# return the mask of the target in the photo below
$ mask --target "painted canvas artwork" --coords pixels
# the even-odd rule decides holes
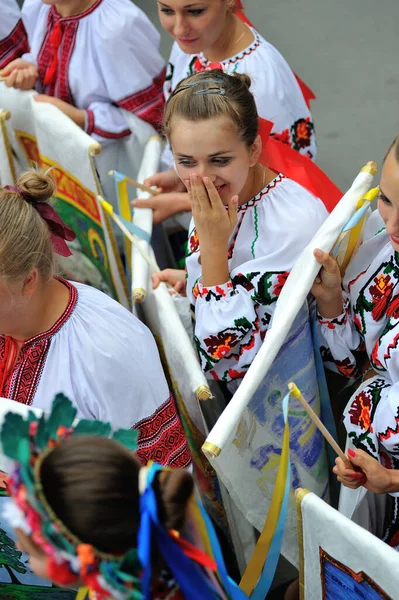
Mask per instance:
[[[352,570],[332,557],[320,547],[320,561],[322,585],[323,594],[322,599],[327,600],[393,600],[365,573],[361,571],[357,573]]]

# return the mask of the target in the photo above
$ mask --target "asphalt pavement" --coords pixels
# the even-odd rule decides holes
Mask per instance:
[[[399,67],[398,54],[399,0],[330,0],[242,0],[248,15],[265,38],[279,49],[291,66],[313,90],[318,98],[311,107],[316,129],[318,148],[318,163],[343,190],[349,186],[363,164],[369,160],[375,160],[379,165],[393,137],[399,132]],[[136,4],[146,11],[158,28],[156,0],[137,0]],[[161,51],[167,60],[171,45],[171,38],[162,30]]]

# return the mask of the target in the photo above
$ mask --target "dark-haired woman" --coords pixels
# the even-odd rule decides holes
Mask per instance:
[[[62,222],[47,201],[54,193],[55,185],[50,175],[30,170],[20,177],[16,188],[0,189],[0,396],[48,411],[56,392],[68,395],[77,409],[79,418],[104,420],[116,427],[137,428],[140,432],[140,456],[145,460],[156,458],[161,463],[185,467],[190,461],[183,431],[165,379],[154,339],[148,329],[125,308],[101,292],[83,284],[71,283],[55,276],[55,253],[67,256],[69,251],[65,241],[73,239],[73,233]]]

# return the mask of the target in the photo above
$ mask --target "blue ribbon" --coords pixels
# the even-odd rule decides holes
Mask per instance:
[[[178,545],[170,536],[163,525],[159,522],[156,497],[153,487],[154,478],[157,472],[163,468],[153,463],[149,470],[147,480],[147,487],[140,500],[140,509],[141,517],[138,535],[138,556],[143,567],[142,582],[142,591],[144,600],[151,600],[152,558],[152,543],[156,543],[157,548],[161,553],[184,596],[193,600],[218,600],[218,594],[212,589],[209,581],[205,578],[201,568],[185,555]],[[241,600],[238,596],[236,600]]]
[[[341,233],[348,231],[355,227],[362,219],[371,205],[371,201],[365,201],[364,205],[358,209],[355,213],[347,223],[342,230]],[[341,241],[333,251],[333,256],[336,257],[339,251],[342,241]]]
[[[283,500],[274,536],[270,546],[266,561],[262,573],[256,586],[251,596],[251,600],[264,600],[269,591],[273,581],[279,558],[281,551],[288,509],[291,484],[291,466],[289,461]],[[290,395],[289,393],[283,398],[282,406],[285,424],[287,423],[288,415],[289,399]]]
[[[200,511],[206,526],[213,553],[213,557],[216,563],[223,588],[231,600],[248,600],[247,596],[230,577],[227,572],[220,545],[214,528],[210,519],[203,506],[199,503]]]
[[[126,227],[132,234],[149,243],[150,243],[151,237],[147,232],[138,226],[131,222],[126,219],[119,214],[118,215],[119,219],[124,223]],[[134,212],[133,210],[132,213]]]

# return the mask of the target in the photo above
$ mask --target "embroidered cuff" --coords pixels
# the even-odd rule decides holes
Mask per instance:
[[[89,136],[93,133],[95,124],[94,115],[93,111],[91,110],[86,110],[85,113],[85,122],[84,129]]]
[[[333,330],[337,327],[342,326],[346,324],[348,320],[349,310],[349,300],[347,297],[344,302],[343,312],[339,316],[332,318],[324,318],[317,310],[317,318],[320,325],[323,325],[329,327],[327,328]]]
[[[218,301],[222,299],[227,299],[231,297],[236,293],[234,289],[232,280],[220,285],[208,287],[202,285],[201,281],[198,282],[198,291],[199,297],[203,298],[205,301],[209,301],[214,300]]]

